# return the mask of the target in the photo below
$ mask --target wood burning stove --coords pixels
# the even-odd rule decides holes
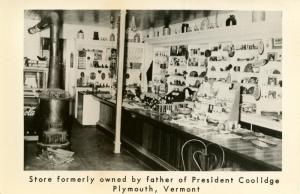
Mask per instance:
[[[49,11],[45,18],[44,16],[39,23],[32,27],[27,30],[31,34],[41,31],[45,29],[50,28],[50,56],[49,63],[48,84],[48,88],[41,93],[39,97],[40,101],[39,110],[37,115],[39,118],[39,123],[40,127],[38,145],[44,148],[49,148],[47,147],[56,148],[69,147],[70,144],[69,139],[69,133],[71,125],[69,123],[69,108],[70,96],[68,92],[61,89],[63,84],[62,83],[62,66],[59,57],[62,51],[59,45],[59,35],[62,28],[62,22],[60,21],[60,17],[59,12],[55,11]]]
[[[61,89],[48,89],[43,91],[40,95],[40,101],[39,112],[41,132],[39,134],[39,140],[38,145],[45,147],[59,148],[64,147],[68,147],[70,143],[68,139],[69,134],[68,132],[70,128],[69,115],[69,107],[70,95],[65,91]]]

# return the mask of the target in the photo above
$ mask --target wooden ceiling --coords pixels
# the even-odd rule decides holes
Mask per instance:
[[[172,24],[176,23],[205,17],[211,15],[215,15],[218,11],[204,10],[128,10],[126,23],[129,24],[132,17],[134,15],[137,28],[141,30],[149,28],[151,26],[157,27],[158,26],[163,26],[167,23]],[[68,24],[87,25],[95,25],[107,27],[111,27],[110,22],[110,17],[113,16],[115,20],[115,22],[120,13],[118,10],[54,10],[59,12],[62,16],[63,22]],[[26,10],[24,14],[25,18],[39,20],[53,10]],[[219,11],[220,13],[225,11]]]
[[[70,24],[82,25],[95,26],[111,27],[110,20],[111,15],[115,18],[119,15],[119,11],[115,10],[25,10],[24,15],[25,18],[30,19],[39,20],[44,17],[50,12],[52,11],[56,11],[60,13],[62,15],[62,19],[63,23]]]
[[[135,16],[136,26],[141,29],[147,29],[152,26],[155,27],[165,26],[165,24],[172,24],[189,21],[192,20],[209,16],[214,15],[216,15],[217,11],[209,10],[132,10],[128,11],[127,23],[130,23],[132,16]],[[219,13],[225,11],[218,11]]]

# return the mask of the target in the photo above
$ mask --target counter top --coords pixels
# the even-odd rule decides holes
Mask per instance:
[[[278,131],[282,131],[282,122],[280,121],[276,121],[269,118],[256,115],[247,113],[243,113],[242,115],[241,113],[241,121],[256,125],[263,127],[269,128]]]
[[[226,152],[262,165],[274,170],[282,170],[282,140],[269,136],[265,135],[266,139],[268,139],[276,143],[276,146],[270,146],[266,148],[258,148],[254,146],[251,142],[246,140],[242,140],[240,134],[234,133],[222,133],[218,131],[212,129],[212,127],[203,127],[191,126],[191,122],[185,121],[189,126],[185,126],[177,124],[168,120],[163,119],[163,117],[157,113],[137,106],[131,105],[125,102],[123,104],[123,110],[128,111],[133,114],[136,114],[146,119],[150,119],[156,122],[160,122],[181,132],[191,135],[195,138],[199,138],[209,142],[218,144],[223,147]],[[97,97],[102,100],[100,101],[112,103],[111,105],[115,105],[115,100],[107,100]]]
[[[89,91],[79,91],[78,93],[85,95],[93,95],[93,93]]]
[[[75,88],[92,88],[92,86],[91,86],[85,85],[87,86],[72,86]]]
[[[101,102],[107,104],[111,106],[115,106],[116,102],[116,99],[110,98],[111,99],[106,99],[101,96],[101,94],[93,94],[94,97]]]

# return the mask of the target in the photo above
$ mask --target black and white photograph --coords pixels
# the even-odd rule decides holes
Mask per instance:
[[[275,54],[281,52],[282,30],[282,11],[228,10],[61,10],[45,10],[25,9],[24,14],[24,87],[24,170],[61,170],[80,171],[84,170],[117,171],[282,171],[282,98],[275,93],[281,93],[282,87],[276,84],[277,80],[281,80],[281,74],[273,74],[274,68],[281,72],[282,62],[278,60]],[[257,70],[250,72],[235,71],[237,65],[241,70],[246,67]],[[191,60],[203,62],[203,65],[188,65]],[[164,51],[163,59],[155,51]],[[252,111],[247,111],[250,104],[255,107]],[[243,82],[254,77],[255,82]],[[267,93],[268,98],[260,97]],[[242,88],[247,88],[243,93]],[[195,55],[194,49],[199,55]]]
[[[170,1],[148,0],[74,0],[70,2],[29,0],[23,1],[0,1],[0,68],[0,126],[0,194],[28,193],[33,194],[69,194],[132,194],[136,193],[163,194],[205,193],[226,194],[235,191],[242,194],[261,193],[300,193],[299,160],[297,149],[300,145],[300,100],[299,84],[300,38],[300,2],[295,0],[261,1],[174,0]]]

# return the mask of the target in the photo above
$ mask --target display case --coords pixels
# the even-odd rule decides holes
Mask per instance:
[[[127,49],[126,47],[127,52],[125,56],[125,82],[125,87],[128,88],[136,87],[141,86],[141,79],[142,79],[141,75],[142,67],[144,63],[144,44],[142,43],[136,43],[130,42],[128,43],[127,44]]]
[[[153,50],[153,55],[152,53],[153,59],[152,77],[152,81],[149,83],[148,87],[148,91],[151,92],[158,94],[161,93],[166,93],[168,89],[166,86],[167,86],[167,79],[166,77],[168,73],[168,67],[169,63],[170,53],[169,47],[165,46],[167,47],[154,47]]]
[[[129,97],[137,94],[138,95],[137,91],[141,91],[142,83],[143,79],[145,79],[142,74],[144,63],[144,54],[145,50],[144,45],[143,43],[135,42],[127,42],[126,44],[124,60],[125,64],[124,69],[124,96],[125,96]]]
[[[37,67],[30,66],[32,67],[24,67],[23,71],[24,73],[23,81],[24,93],[24,134],[25,140],[34,141],[38,140],[37,132],[38,128],[35,116],[38,108],[39,102],[38,96],[41,91],[47,88],[48,70],[48,68],[44,67]]]
[[[48,70],[48,68],[34,67],[24,67],[24,78],[23,82],[24,86],[24,97],[33,97],[37,96],[37,92],[47,88]]]
[[[100,102],[92,95],[85,92],[79,92],[78,95],[78,104],[77,109],[78,109],[77,113],[78,117],[78,121],[83,125],[96,125],[96,122],[98,122],[100,110]]]

